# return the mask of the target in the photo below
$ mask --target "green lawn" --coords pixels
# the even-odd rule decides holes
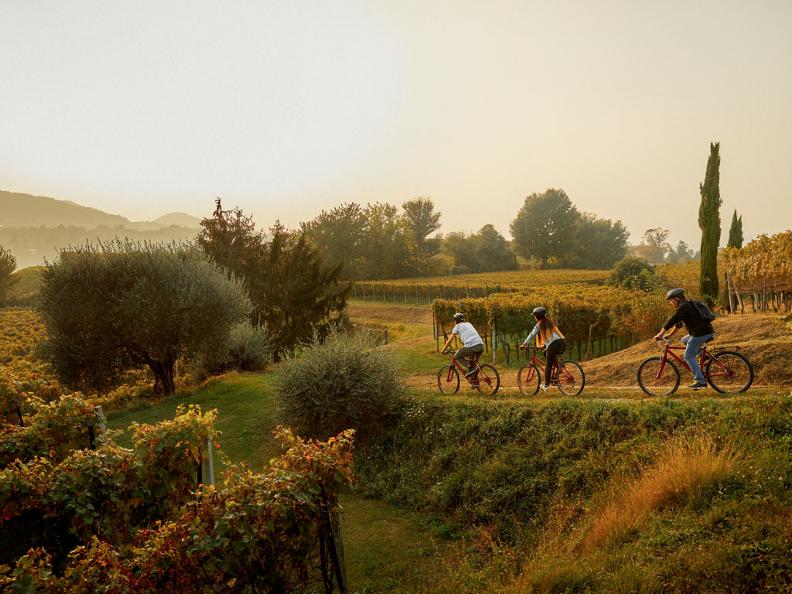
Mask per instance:
[[[367,593],[411,592],[426,591],[425,585],[431,581],[440,549],[418,515],[375,500],[369,500],[348,491],[341,500],[344,511],[343,528],[348,578],[351,585],[350,592]],[[108,428],[124,430],[133,422],[150,423],[172,417],[179,403],[198,403],[204,410],[218,409],[217,427],[222,433],[220,441],[223,449],[232,461],[244,461],[254,468],[263,468],[271,458],[279,453],[279,447],[273,440],[271,430],[277,423],[278,414],[273,374],[233,374],[189,396],[171,398],[139,409],[109,414]],[[130,445],[130,436],[126,431],[118,440],[123,445]]]

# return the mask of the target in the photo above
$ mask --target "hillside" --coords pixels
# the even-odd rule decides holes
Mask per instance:
[[[185,213],[177,212],[166,214],[152,221],[131,221],[121,216],[106,213],[100,210],[83,206],[67,200],[57,200],[47,197],[0,191],[0,243],[16,257],[18,269],[39,265],[56,257],[58,249],[87,242],[106,241],[116,238],[126,238],[142,242],[173,242],[188,241],[194,238],[200,226],[200,219]]]
[[[55,227],[60,225],[93,228],[100,226],[108,226],[127,225],[131,222],[123,216],[106,213],[100,210],[79,205],[74,202],[33,195],[0,191],[0,227],[35,227],[42,226]]]
[[[747,314],[742,316],[735,315],[719,317],[714,323],[716,338],[712,344],[714,348],[739,346],[752,362],[756,376],[754,385],[792,386],[792,371],[790,367],[792,347],[792,332],[787,326],[783,317],[775,314]],[[584,365],[588,382],[592,385],[623,386],[635,386],[637,369],[643,360],[658,353],[658,349],[654,341],[647,341],[624,350],[586,362]],[[683,375],[683,382],[689,380],[688,376]],[[678,333],[677,338],[683,335]]]
[[[131,221],[123,216],[107,213],[101,210],[81,205],[70,200],[60,200],[48,197],[4,191],[0,191],[0,228],[17,227],[47,227],[70,226],[91,229],[104,226],[109,227],[120,226],[136,230],[150,230],[173,226],[189,228],[199,228],[200,218],[181,212],[168,213],[151,221]]]

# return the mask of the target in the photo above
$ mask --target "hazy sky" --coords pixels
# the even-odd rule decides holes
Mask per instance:
[[[792,1],[584,1],[576,2],[391,0],[305,2],[87,1],[0,0],[0,188],[69,199],[135,219],[149,219],[177,209],[201,216],[212,210],[215,193],[251,212],[263,227],[277,218],[291,226],[343,201],[401,201],[429,195],[443,213],[443,230],[474,229],[491,222],[504,233],[527,194],[562,187],[580,209],[626,222],[636,244],[646,227],[668,226],[672,239],[698,243],[697,210],[710,141],[721,141],[721,186],[725,241],[733,208],[743,211],[746,237],[792,227]]]

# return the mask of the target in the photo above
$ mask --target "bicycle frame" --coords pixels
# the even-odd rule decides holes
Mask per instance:
[[[557,356],[551,368],[551,376],[547,382],[548,385],[556,385],[559,381],[558,374],[560,369],[562,369],[561,365],[564,361],[563,353]],[[541,373],[544,368],[546,363],[546,359],[537,357],[538,348],[533,346],[528,348],[528,350],[533,352],[527,362],[531,363],[536,366]],[[570,380],[575,380],[568,371],[564,370],[564,372]]]
[[[460,372],[463,377],[468,380],[469,383],[472,383],[470,379],[466,375],[468,371],[458,360],[455,355],[451,355],[451,359],[448,374],[448,381],[450,381],[452,376],[452,369],[455,368]],[[471,361],[474,367],[477,372],[481,370],[478,362],[480,357],[476,356]]]
[[[685,351],[686,345],[671,345],[669,341],[664,339],[661,349],[663,353],[660,365],[655,379],[659,379],[669,358],[673,359],[685,369],[692,371],[686,360],[673,351]],[[699,365],[703,373],[706,373],[706,363],[711,360],[712,364],[716,364],[726,371],[731,376],[731,371],[725,368],[717,358],[717,357],[708,351],[706,345],[702,345],[699,355]]]

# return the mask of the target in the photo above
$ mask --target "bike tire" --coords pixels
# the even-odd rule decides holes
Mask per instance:
[[[681,378],[679,370],[672,361],[666,360],[665,364],[662,370],[662,377],[658,379],[657,375],[663,358],[659,356],[646,359],[639,367],[637,375],[638,382],[643,392],[650,396],[668,396],[674,394],[679,387]]]
[[[460,384],[460,379],[458,370],[454,367],[450,365],[444,365],[439,370],[437,378],[437,385],[441,393],[448,394],[455,394],[458,392]]]
[[[477,382],[474,387],[481,393],[487,395],[492,395],[496,394],[500,386],[500,379],[499,374],[496,368],[489,364],[479,365],[479,370],[475,377]]]
[[[577,396],[582,392],[585,386],[585,375],[582,368],[578,363],[571,361],[565,361],[558,366],[558,389],[564,394],[568,396]]]
[[[710,354],[713,358],[708,361],[704,372],[708,382],[719,394],[739,394],[744,392],[750,388],[754,379],[754,370],[749,360],[742,353],[731,351],[723,351],[716,354]],[[736,380],[737,384],[733,385],[726,381],[721,381],[721,378],[726,379],[732,376],[726,376],[720,373],[720,365],[718,374],[714,372],[712,367],[715,363],[715,359],[728,369],[734,369],[740,374],[735,377],[744,377],[744,380]]]
[[[517,380],[519,391],[524,395],[532,396],[537,394],[539,392],[541,379],[540,372],[536,365],[532,363],[526,363],[518,369]]]

